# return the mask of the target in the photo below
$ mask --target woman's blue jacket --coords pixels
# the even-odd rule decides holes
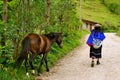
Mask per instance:
[[[92,45],[93,37],[102,41],[106,38],[103,32],[99,31],[101,32],[97,32],[94,30],[92,30],[91,33],[88,38],[86,43],[89,45]]]

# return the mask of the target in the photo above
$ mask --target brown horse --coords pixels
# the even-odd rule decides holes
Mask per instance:
[[[32,55],[30,58],[29,62],[32,69],[32,74],[35,74],[34,67],[32,63],[32,61],[38,56],[36,55],[43,54],[42,61],[41,59],[40,65],[38,69],[38,75],[40,75],[40,73],[42,65],[44,62],[45,61],[46,66],[46,70],[49,71],[49,70],[46,57],[49,51],[50,51],[51,45],[55,42],[60,46],[58,47],[62,48],[62,34],[60,33],[52,33],[41,35],[36,34],[32,33],[28,34],[22,41],[22,49],[18,58],[16,62],[16,66],[19,67],[20,67],[20,66],[25,58],[25,63],[26,73],[27,77],[29,75],[28,70],[28,60],[27,62],[28,58],[28,55],[31,51]]]

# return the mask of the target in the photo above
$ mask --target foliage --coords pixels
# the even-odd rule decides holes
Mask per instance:
[[[118,31],[116,32],[119,37],[120,35],[120,25],[118,28]]]
[[[95,0],[93,1],[89,0],[84,1],[86,2],[82,2],[82,18],[83,18],[93,21],[98,22],[102,24],[105,31],[112,31],[110,30],[114,31],[112,30],[116,31],[118,26],[119,26],[119,21],[120,19],[118,15],[111,13],[109,9],[103,4],[101,4],[100,0]],[[107,1],[109,0],[103,0],[101,1],[105,1],[108,2],[112,0]]]
[[[117,14],[119,19],[120,19],[120,5],[119,0],[101,0],[102,2],[112,13]],[[119,30],[120,24],[119,20],[117,23],[119,23],[115,26],[117,27],[111,26],[110,25],[111,29],[112,30],[107,30],[111,32],[112,31],[116,30],[118,35],[120,35]]]
[[[119,8],[120,10],[120,5],[119,0],[101,0],[104,5],[105,3],[105,7],[106,5],[110,11],[118,15],[120,15],[120,11]]]

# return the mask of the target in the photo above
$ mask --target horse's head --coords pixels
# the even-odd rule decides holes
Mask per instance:
[[[49,34],[49,38],[51,41],[52,39],[54,43],[55,41],[61,49],[63,45],[62,42],[62,33],[53,33],[53,32]]]
[[[56,33],[56,42],[59,46],[61,49],[63,45],[62,42],[62,33]]]

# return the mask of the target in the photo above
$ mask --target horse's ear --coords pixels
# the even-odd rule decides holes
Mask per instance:
[[[61,34],[64,32],[59,32]]]
[[[59,33],[62,35],[62,32]]]
[[[62,35],[62,32],[58,33],[58,34]]]
[[[69,35],[65,33],[61,35],[64,37],[67,37]]]

